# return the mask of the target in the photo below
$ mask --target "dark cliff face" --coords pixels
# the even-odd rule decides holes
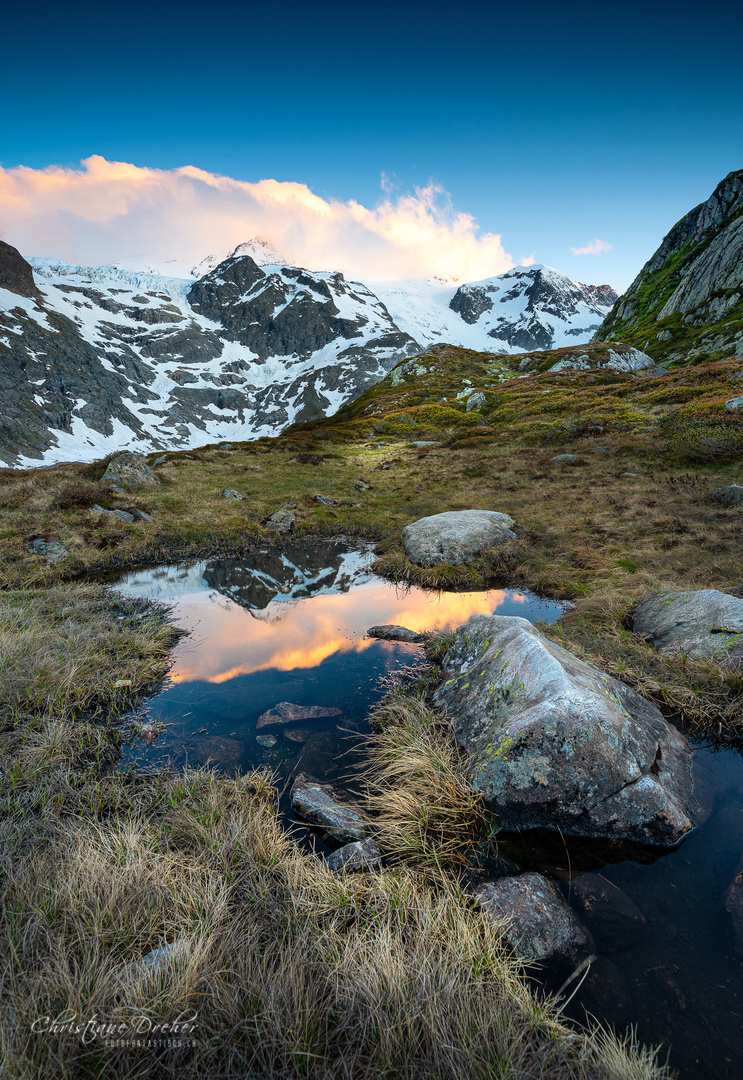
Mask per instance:
[[[230,338],[248,347],[262,360],[270,356],[293,356],[305,358],[339,338],[349,341],[360,336],[364,321],[341,318],[327,282],[297,268],[286,267],[267,273],[249,256],[239,256],[225,261],[191,287],[187,298],[194,311],[218,323]],[[346,286],[342,273],[333,276],[333,286],[343,293]]]
[[[739,353],[743,345],[743,169],[726,176],[708,199],[691,210],[671,229],[625,294],[620,298],[599,329],[595,340],[617,340],[642,348],[657,359],[681,362],[712,360]]]
[[[32,267],[23,258],[18,250],[0,239],[0,287],[27,298],[40,299],[40,294],[34,281]]]

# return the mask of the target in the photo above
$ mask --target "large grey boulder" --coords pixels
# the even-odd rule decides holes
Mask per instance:
[[[475,897],[479,906],[496,919],[505,921],[503,936],[517,957],[526,961],[549,960],[569,961],[575,967],[593,952],[593,942],[590,934],[564,902],[554,883],[539,873],[530,872],[500,878],[477,887]]]
[[[509,528],[515,523],[509,515],[493,511],[471,509],[445,512],[420,519],[404,528],[402,534],[405,553],[412,562],[424,566],[431,566],[439,563],[466,564],[483,550],[501,545],[516,538],[516,534]]]
[[[574,835],[631,839],[654,844],[673,844],[692,827],[691,813],[696,805],[691,795],[690,749],[684,737],[665,720],[657,708],[631,689],[547,639],[524,618],[475,615],[459,628],[442,665],[443,680],[434,695],[435,704],[450,716],[457,742],[469,755],[469,777],[506,829],[557,828]]]
[[[101,479],[102,483],[111,483],[126,491],[132,491],[137,489],[154,487],[160,484],[160,479],[143,458],[129,451],[123,451],[111,458]]]
[[[637,607],[634,619],[634,632],[645,638],[662,653],[674,656],[687,655],[698,658],[708,657],[727,667],[743,663],[743,600],[716,590],[693,590],[682,592],[666,592],[650,596]]]
[[[330,784],[323,784],[303,774],[299,774],[293,783],[290,794],[292,808],[309,821],[323,828],[328,834],[341,843],[347,843],[366,840],[367,828],[361,815],[343,793]]]

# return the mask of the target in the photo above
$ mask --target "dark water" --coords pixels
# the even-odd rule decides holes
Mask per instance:
[[[383,695],[385,680],[399,670],[423,662],[420,648],[365,638],[365,629],[377,623],[398,623],[417,630],[454,628],[476,612],[520,615],[535,621],[553,621],[562,613],[559,605],[507,590],[472,593],[430,594],[418,589],[402,591],[369,574],[369,556],[329,542],[315,545],[290,544],[239,560],[213,560],[128,573],[115,584],[123,592],[173,603],[176,623],[192,632],[177,645],[171,677],[135,718],[140,723],[166,725],[152,745],[136,737],[126,752],[121,766],[214,765],[228,773],[264,766],[274,769],[285,784],[301,769],[323,779],[352,780],[370,707]],[[632,1023],[643,1042],[661,1046],[683,1080],[743,1080],[743,962],[734,952],[731,926],[721,904],[743,853],[743,758],[737,750],[696,744],[694,758],[695,791],[706,819],[674,850],[570,839],[539,832],[502,838],[502,850],[522,868],[539,870],[558,880],[567,900],[573,884],[586,874],[620,904],[624,893],[647,919],[643,930],[628,939],[620,919],[596,935],[597,959],[565,1012],[581,1022],[588,1014],[623,1031]],[[281,701],[339,711],[327,716],[258,730],[258,717]],[[304,842],[326,851],[321,841],[308,831]],[[285,793],[281,808],[291,813]]]

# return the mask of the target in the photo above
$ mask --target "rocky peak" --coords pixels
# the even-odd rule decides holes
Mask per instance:
[[[0,240],[0,287],[24,297],[41,300],[41,294],[35,284],[32,268],[16,248],[5,242]]]

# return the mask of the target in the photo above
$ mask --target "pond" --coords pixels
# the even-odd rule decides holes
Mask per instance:
[[[283,788],[281,810],[291,817],[287,786],[300,769],[320,779],[352,781],[369,728],[367,715],[395,673],[424,662],[420,647],[368,638],[365,632],[372,624],[397,623],[418,631],[453,629],[475,613],[498,613],[551,623],[563,613],[562,605],[509,589],[464,593],[431,593],[417,588],[399,589],[370,573],[371,554],[333,542],[289,543],[237,559],[218,559],[132,571],[117,579],[115,587],[128,595],[145,596],[173,605],[175,623],[191,632],[177,644],[170,678],[133,718],[148,731],[164,729],[151,743],[136,738],[123,754],[121,768],[213,765],[228,774],[261,766],[275,771]],[[588,874],[601,887],[634,901],[647,922],[629,943],[619,921],[596,937],[598,956],[566,1012],[580,1022],[590,1015],[621,1030],[635,1024],[642,1042],[662,1046],[683,1080],[741,1080],[743,1076],[743,966],[721,903],[743,852],[743,757],[734,749],[696,743],[694,757],[695,792],[706,818],[676,850],[655,849],[604,841],[581,841],[538,832],[502,838],[501,850],[521,868],[539,870],[560,881],[568,899],[571,883]],[[280,727],[261,724],[261,716],[283,701],[297,708],[297,719]],[[321,852],[329,851],[314,832],[302,829],[300,841]]]

